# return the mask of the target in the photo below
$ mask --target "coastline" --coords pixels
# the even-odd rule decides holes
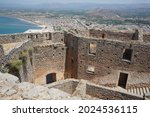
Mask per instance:
[[[16,16],[6,15],[1,15],[3,16],[0,15],[2,17],[14,18],[19,20],[22,21],[32,24],[36,25],[37,26],[42,28],[46,27],[46,25],[42,25],[37,23],[30,20],[27,20],[27,19]]]
[[[43,24],[43,26],[41,22],[39,22],[39,23],[35,21],[35,22],[30,20],[29,18],[29,20],[25,18],[22,18],[18,16],[4,15],[2,16],[1,14],[0,17],[4,18],[2,17],[6,18],[4,17],[9,18],[11,18],[21,21],[25,23],[29,23],[29,25],[33,25],[38,28],[34,28],[32,29],[35,30],[42,30],[46,28],[44,27],[48,27],[47,26]],[[10,34],[23,33],[33,28],[30,28],[29,29],[25,29],[23,32],[22,29],[17,29],[17,31],[10,31],[10,29],[9,29],[6,31],[4,30],[0,32],[0,35]]]
[[[38,27],[45,28],[46,26],[45,25],[41,25],[35,22],[25,19],[17,17],[15,18],[17,19],[31,24],[37,25]]]

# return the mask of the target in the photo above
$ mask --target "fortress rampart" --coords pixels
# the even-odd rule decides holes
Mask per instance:
[[[11,44],[25,41],[26,40],[31,40],[23,44],[19,48],[13,49],[9,53],[7,57],[3,59],[4,61],[13,60],[14,57],[19,59],[19,53],[32,48],[32,55],[31,52],[27,56],[27,61],[26,71],[22,66],[21,74],[27,74],[20,79],[24,79],[29,76],[27,73],[34,75],[33,76],[32,80],[26,79],[26,80],[34,82],[40,84],[46,84],[60,80],[67,79],[67,78],[84,79],[88,80],[97,84],[111,87],[115,87],[119,86],[123,88],[128,89],[138,87],[145,87],[150,86],[150,34],[144,34],[142,30],[128,31],[111,31],[90,29],[89,32],[88,37],[70,33],[66,32],[53,32],[35,33],[31,33],[8,35],[0,35],[0,41],[1,45],[0,50],[1,59],[4,55],[3,50],[3,44]]]

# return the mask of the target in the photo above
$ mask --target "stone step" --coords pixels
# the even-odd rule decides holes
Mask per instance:
[[[139,88],[140,92],[140,95],[143,95],[143,91],[142,88]]]
[[[133,89],[131,89],[131,93],[133,93]]]
[[[146,87],[143,87],[143,94],[144,94],[148,93],[146,91]]]
[[[148,87],[149,91],[150,93],[150,87]]]
[[[149,93],[149,88],[148,87],[144,87],[146,88],[146,93]]]
[[[139,88],[135,88],[127,89],[127,93],[128,92],[139,95],[143,95],[149,93],[150,93],[150,87],[143,87]]]
[[[133,89],[135,94],[137,93],[136,90],[136,88]]]
[[[140,95],[140,92],[138,87],[137,90],[137,94]]]

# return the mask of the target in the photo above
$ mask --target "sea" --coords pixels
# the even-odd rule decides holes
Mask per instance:
[[[22,33],[28,30],[29,29],[40,29],[42,28],[36,25],[16,18],[10,17],[0,16],[0,34],[9,34],[18,33]]]

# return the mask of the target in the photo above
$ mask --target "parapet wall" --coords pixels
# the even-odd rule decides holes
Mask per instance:
[[[54,43],[64,43],[64,33],[62,32],[45,32],[41,33],[24,33],[16,34],[0,35],[0,44],[5,44],[10,43],[21,42],[25,40],[31,39],[34,43],[42,43],[44,41],[52,41]]]
[[[132,41],[134,40],[139,41],[143,41],[143,32],[141,30],[129,31],[115,31],[101,30],[90,29],[89,32],[89,37],[92,37],[102,39],[110,39],[114,40],[127,41]]]
[[[0,43],[3,44],[12,43],[24,41],[26,38],[27,40],[27,35],[23,34],[9,34],[7,35],[3,34],[5,35],[0,35]]]

